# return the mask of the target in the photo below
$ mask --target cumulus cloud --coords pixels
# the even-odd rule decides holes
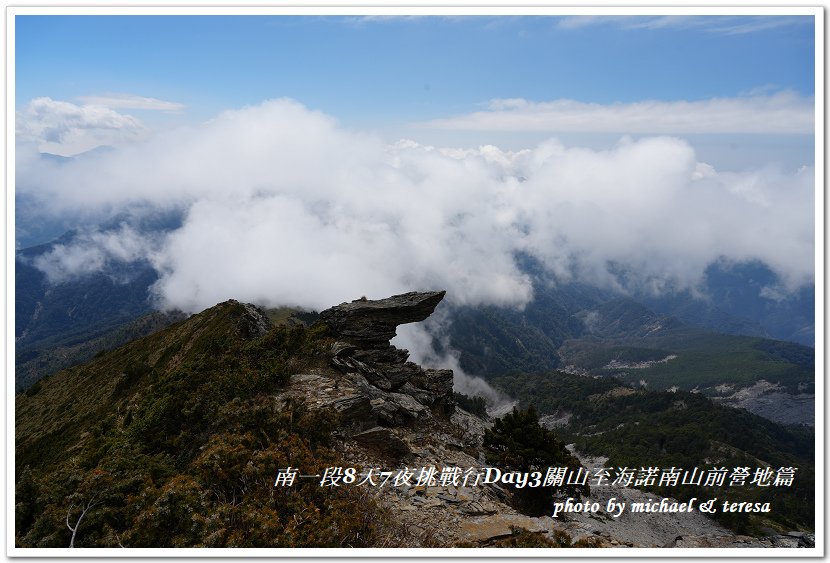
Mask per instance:
[[[69,102],[54,100],[48,97],[40,97],[32,100],[15,114],[17,143],[29,143],[35,145],[39,151],[52,153],[62,156],[72,156],[101,146],[118,145],[126,141],[134,141],[146,135],[147,131],[142,122],[131,116],[122,114],[102,105],[87,104],[80,106]]]
[[[720,98],[697,101],[647,101],[631,103],[597,104],[564,99],[545,102],[534,102],[521,99],[497,99],[490,102],[487,110],[464,115],[428,121],[418,125],[425,128],[486,131],[521,131],[561,133],[571,132],[592,133],[667,134],[671,135],[713,133],[774,134],[813,134],[815,125],[814,110],[814,99],[791,92],[780,92],[772,95],[761,95],[733,98]]]
[[[693,148],[680,138],[658,137],[635,141],[625,138],[608,151],[566,147],[554,139],[523,151],[503,151],[491,145],[472,149],[435,148],[406,140],[390,146],[373,137],[345,130],[331,118],[289,100],[275,100],[223,114],[197,127],[169,132],[116,151],[53,166],[18,150],[17,188],[55,214],[82,209],[112,212],[138,205],[180,209],[184,223],[151,244],[132,244],[139,231],[117,233],[127,241],[122,249],[91,236],[76,251],[68,248],[44,257],[43,268],[54,266],[57,277],[104,266],[107,259],[145,256],[161,275],[154,289],[163,305],[195,311],[229,298],[271,305],[294,305],[318,309],[363,295],[373,299],[414,289],[447,288],[447,300],[456,304],[493,304],[520,307],[534,297],[531,279],[516,264],[517,253],[531,256],[560,280],[578,280],[619,289],[685,289],[699,284],[706,266],[717,260],[762,260],[779,274],[784,289],[813,281],[814,247],[814,170],[808,167],[792,174],[773,169],[724,174],[697,160]]]

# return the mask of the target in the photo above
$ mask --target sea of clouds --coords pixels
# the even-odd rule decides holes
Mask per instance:
[[[438,148],[404,140],[390,146],[374,136],[344,129],[333,118],[282,98],[224,113],[206,123],[155,135],[113,150],[80,156],[62,163],[41,158],[34,143],[18,142],[16,164],[17,194],[36,200],[43,215],[80,214],[108,217],[131,210],[179,210],[184,217],[182,226],[164,234],[142,232],[127,224],[108,232],[84,231],[71,244],[59,245],[36,261],[54,283],[104,268],[109,261],[148,260],[161,276],[153,290],[159,306],[196,311],[230,298],[270,305],[292,305],[318,309],[363,295],[373,298],[416,289],[443,288],[453,304],[492,304],[521,307],[533,297],[532,281],[515,263],[517,252],[533,257],[560,280],[578,280],[623,290],[633,284],[653,290],[694,288],[711,262],[761,260],[777,273],[785,290],[814,282],[814,169],[807,166],[793,173],[771,168],[724,174],[696,160],[694,148],[683,139],[663,136],[633,140],[624,137],[608,151],[564,146],[554,138],[524,151],[504,151],[492,145],[469,149]],[[625,282],[618,275],[620,263],[626,266]]]
[[[760,260],[777,272],[781,284],[768,290],[780,295],[814,281],[814,170],[810,166],[788,173],[773,167],[726,174],[696,160],[694,148],[681,138],[663,136],[634,140],[624,137],[608,151],[565,146],[554,138],[526,150],[508,152],[487,144],[474,149],[438,148],[406,140],[391,145],[374,136],[344,129],[333,118],[284,98],[224,113],[203,124],[148,136],[141,125],[106,112],[86,114],[60,104],[61,120],[48,113],[45,101],[19,115],[15,190],[44,217],[85,217],[88,226],[32,261],[55,284],[107,269],[114,262],[148,261],[160,275],[151,292],[157,306],[195,312],[230,298],[267,306],[289,305],[318,310],[361,296],[377,298],[413,290],[447,289],[447,301],[456,305],[491,304],[521,308],[533,298],[532,278],[517,265],[516,255],[530,256],[559,281],[575,280],[625,291],[695,290],[711,262]],[[452,353],[437,358],[431,343],[447,318],[438,311],[428,330],[419,324],[401,328],[395,344],[411,349],[416,362],[454,368],[456,389],[500,405],[510,401],[480,379],[464,374]],[[36,140],[60,143],[63,138],[110,139],[124,122],[130,142],[111,150],[82,154],[70,160],[43,159]],[[170,212],[182,216],[182,224],[166,231],[140,229],[136,218]],[[110,219],[107,230],[90,226]],[[125,218],[112,228],[112,216]]]

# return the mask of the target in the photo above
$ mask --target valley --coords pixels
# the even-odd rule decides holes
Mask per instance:
[[[610,375],[596,376],[551,372],[494,376],[489,381],[517,399],[518,406],[495,421],[473,415],[455,405],[450,370],[424,369],[406,360],[407,354],[388,345],[396,325],[426,318],[444,293],[406,294],[379,301],[360,299],[315,316],[290,310],[268,312],[232,300],[190,317],[40,380],[15,399],[18,545],[59,546],[66,540],[61,522],[67,499],[99,504],[78,536],[79,545],[154,545],[173,528],[172,545],[411,546],[666,547],[672,545],[767,547],[790,545],[798,533],[810,547],[813,494],[813,435],[807,427],[784,427],[742,411],[717,405],[700,393],[632,388]],[[671,524],[660,514],[633,524],[590,522],[570,516],[555,520],[528,508],[536,502],[511,485],[471,487],[455,484],[374,491],[349,487],[316,491],[312,482],[274,502],[273,471],[288,464],[318,474],[326,464],[368,468],[421,467],[523,467],[544,469],[557,461],[576,468],[599,456],[610,470],[647,463],[658,466],[753,465],[796,466],[799,474],[794,488],[730,491],[734,500],[766,499],[776,507],[772,514],[716,514],[713,524],[701,515]],[[519,462],[494,442],[494,433],[508,420],[523,421],[525,438],[543,432],[538,448],[553,448],[547,462]],[[586,498],[604,500],[611,492],[639,502],[658,495],[687,499],[713,493],[689,487],[626,492],[593,487]],[[321,502],[338,507],[324,521],[337,521],[343,535],[322,535],[314,519],[302,529],[292,529],[291,515],[318,510]],[[269,527],[268,535],[241,533],[242,521]],[[638,354],[637,371],[676,361],[644,360]],[[353,504],[362,506],[363,519],[354,519]],[[538,423],[552,422],[556,437]],[[209,512],[221,515],[219,520],[201,520]]]

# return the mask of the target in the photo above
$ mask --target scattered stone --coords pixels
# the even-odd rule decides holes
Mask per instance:
[[[453,383],[453,374],[452,370],[442,369],[425,369],[422,374],[418,374],[413,378],[413,382],[418,386],[427,390],[439,397],[443,397],[452,395]]]
[[[348,424],[353,422],[362,425],[373,423],[376,419],[372,411],[371,404],[368,397],[361,395],[350,395],[331,401],[330,405],[339,415],[341,423]]]
[[[377,301],[362,300],[337,306],[322,316],[334,338],[331,348],[331,367],[312,368],[307,373],[292,375],[289,387],[275,396],[276,405],[287,409],[293,401],[302,401],[311,408],[331,408],[339,413],[341,436],[350,437],[339,442],[345,456],[362,467],[400,467],[441,466],[472,467],[487,464],[480,445],[489,422],[455,407],[452,397],[452,371],[424,369],[408,361],[408,353],[389,344],[397,325],[426,318],[443,298],[443,292],[428,294],[408,294]],[[618,548],[642,546],[755,548],[760,547],[814,547],[815,535],[797,531],[779,535],[770,529],[766,538],[739,537],[699,514],[681,519],[649,514],[624,514],[621,518],[598,521],[578,513],[557,521],[547,516],[536,518],[520,515],[509,505],[506,491],[496,486],[460,487],[401,486],[391,489],[378,489],[376,500],[398,516],[401,537],[393,540],[420,547],[449,546],[461,543],[487,545],[500,538],[509,538],[519,529],[536,533],[565,532],[575,541],[585,538],[597,546]],[[591,500],[603,505],[612,495],[629,503],[655,496],[642,491],[610,487],[591,488]],[[591,468],[604,467],[607,460],[597,458],[584,466]],[[380,328],[372,329],[373,319],[382,319]],[[406,463],[388,461],[406,457]]]
[[[435,394],[425,389],[415,387],[412,383],[408,381],[402,387],[398,389],[398,392],[412,396],[420,403],[423,405],[430,405],[434,403],[437,398]]]
[[[784,536],[776,536],[772,538],[772,542],[775,547],[786,548],[795,548],[799,547],[799,538]]]
[[[487,543],[512,536],[514,529],[522,529],[532,532],[548,532],[551,526],[550,518],[534,518],[517,514],[499,514],[467,520],[461,523],[462,532],[471,541],[481,543]]]
[[[461,504],[461,510],[465,515],[472,516],[477,516],[492,515],[499,511],[498,508],[488,503],[483,503],[475,501]]]
[[[392,383],[384,372],[369,365],[355,358],[342,356],[332,358],[332,365],[345,373],[356,372],[363,375],[367,380],[380,389],[387,391],[394,389]]]

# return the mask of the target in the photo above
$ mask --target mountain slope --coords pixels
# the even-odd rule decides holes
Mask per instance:
[[[265,311],[232,300],[50,377],[16,399],[16,545],[24,547],[159,547],[314,547],[383,546],[428,547],[499,545],[521,547],[664,545],[682,534],[717,535],[720,544],[776,545],[772,540],[741,539],[697,514],[685,519],[656,518],[653,530],[631,537],[611,536],[602,521],[588,525],[522,513],[530,491],[504,483],[467,486],[449,472],[445,483],[426,469],[454,468],[476,470],[487,457],[503,472],[514,466],[537,469],[536,452],[546,451],[576,470],[580,464],[528,414],[513,414],[524,430],[506,441],[487,441],[486,422],[454,406],[451,371],[422,368],[407,361],[407,353],[388,344],[398,325],[428,317],[444,293],[407,294],[376,301],[358,300],[321,312],[319,323],[272,326]],[[340,467],[340,478],[365,479],[362,486],[346,479],[341,486],[320,486],[332,469]],[[409,480],[394,486],[379,486],[383,469]],[[274,477],[293,468],[301,473],[294,484],[278,485]]]
[[[82,363],[91,359],[97,354],[102,354],[138,338],[154,333],[187,317],[184,313],[174,311],[172,312],[151,312],[134,320],[102,332],[93,329],[77,336],[65,344],[44,343],[39,346],[25,347],[16,356],[15,384],[17,392],[30,389],[36,382],[65,368]]]
[[[803,406],[811,402],[814,386],[815,353],[812,348],[798,344],[755,337],[722,334],[686,325],[676,318],[654,312],[635,299],[614,297],[598,292],[581,295],[581,299],[570,297],[570,288],[540,294],[521,311],[493,307],[461,308],[449,311],[448,346],[459,353],[459,364],[468,373],[491,379],[509,374],[546,372],[554,369],[616,377],[630,385],[647,387],[654,390],[674,389],[699,391],[729,403],[739,404],[774,420],[814,425],[814,411]],[[739,393],[758,395],[745,402]],[[438,341],[435,348],[442,349],[447,345]]]
[[[298,401],[292,409],[276,410],[268,396],[286,385],[290,373],[315,364],[320,335],[299,327],[270,327],[266,317],[252,307],[229,301],[161,331],[46,379],[35,392],[16,397],[16,540],[19,546],[81,546],[235,545],[316,546],[359,545],[374,538],[374,521],[354,516],[356,508],[363,515],[376,515],[377,506],[354,489],[328,490],[310,486],[284,491],[272,489],[275,470],[293,464],[314,471],[328,464],[343,463],[329,447],[334,415],[323,411],[308,412]],[[295,516],[317,511],[327,506],[327,517],[298,531]],[[63,520],[78,521],[83,506],[90,511],[71,538]]]
[[[700,392],[729,404],[739,405],[775,421],[813,425],[814,421],[813,401],[815,372],[815,354],[812,348],[792,343],[754,337],[725,335],[686,326],[674,319],[651,313],[638,303],[616,300],[585,313],[592,329],[590,334],[565,341],[557,352],[569,371],[615,377],[632,386],[658,390],[682,390]]]
[[[692,468],[733,467],[796,467],[797,478],[793,487],[664,487],[655,486],[648,489],[661,495],[684,499],[717,497],[734,501],[770,502],[774,509],[771,515],[753,515],[719,512],[714,518],[739,532],[758,531],[770,526],[787,528],[814,527],[815,435],[808,427],[785,427],[745,411],[720,406],[700,394],[635,390],[610,377],[587,377],[557,372],[498,377],[494,382],[524,405],[533,405],[554,424],[560,436],[573,443],[580,454],[606,457],[604,467],[614,468],[646,466]]]
[[[15,336],[18,346],[34,346],[51,341],[65,343],[89,331],[101,331],[133,319],[151,310],[148,293],[149,286],[156,281],[157,275],[147,262],[112,262],[102,271],[63,280],[58,279],[50,281],[41,269],[35,266],[36,260],[76,241],[78,234],[71,230],[53,242],[16,251],[15,259]]]

